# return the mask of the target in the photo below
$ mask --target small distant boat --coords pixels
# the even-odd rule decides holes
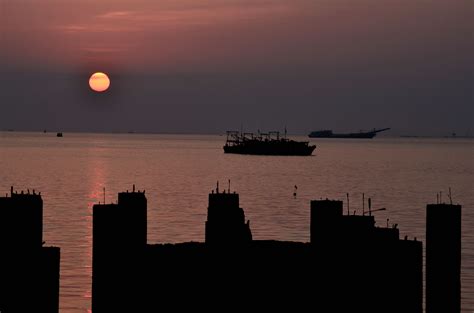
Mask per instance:
[[[340,133],[342,134],[335,133],[334,134],[332,130],[326,130],[314,131],[309,134],[308,137],[313,138],[344,138],[365,139],[370,139],[376,136],[377,133],[388,130],[391,128],[375,129],[375,128],[371,131],[366,132],[350,133]]]
[[[58,132],[57,135],[57,137],[63,137],[63,133],[62,132]]]
[[[280,137],[280,133],[276,131],[265,133],[260,133],[256,135],[252,133],[244,133],[237,131],[227,131],[227,138],[226,143],[223,148],[225,153],[257,155],[273,155],[296,156],[310,156],[316,147],[315,145],[309,145],[309,142],[305,141],[300,142],[300,141],[291,140],[286,138],[286,132],[283,138]]]

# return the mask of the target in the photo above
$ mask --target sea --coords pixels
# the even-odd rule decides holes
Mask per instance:
[[[311,156],[258,156],[223,154],[225,135],[104,134],[84,133],[63,133],[63,137],[56,137],[56,133],[0,132],[0,193],[8,194],[12,185],[17,190],[41,191],[44,203],[43,224],[45,246],[59,246],[61,253],[60,313],[91,312],[92,206],[97,203],[116,203],[118,192],[135,189],[145,190],[148,201],[148,243],[173,243],[189,241],[204,241],[204,224],[206,219],[208,194],[219,184],[220,189],[229,189],[240,194],[240,203],[250,223],[254,239],[271,239],[308,242],[309,238],[310,200],[324,198],[344,200],[344,209],[348,193],[351,213],[362,214],[362,197],[370,198],[378,226],[384,227],[398,224],[401,236],[424,241],[425,231],[426,203],[436,203],[438,196],[444,201],[462,205],[462,312],[473,313],[474,306],[474,140],[458,138],[399,138],[377,137],[373,139],[310,139],[305,137],[289,136],[297,140],[309,140],[318,146]]]

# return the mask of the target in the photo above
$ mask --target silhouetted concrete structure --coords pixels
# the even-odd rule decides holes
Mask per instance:
[[[93,313],[117,311],[152,312],[168,308],[178,311],[192,306],[195,310],[249,310],[249,304],[256,310],[272,310],[330,312],[422,312],[423,288],[422,243],[416,240],[400,240],[397,225],[378,228],[371,210],[359,215],[343,213],[343,201],[325,200],[311,201],[311,237],[310,243],[254,240],[243,210],[239,205],[239,194],[215,190],[209,196],[208,217],[206,223],[205,243],[196,242],[146,245],[147,203],[144,191],[120,193],[118,204],[96,204],[93,209]],[[427,313],[440,312],[458,312],[460,300],[460,206],[429,205],[427,209],[427,309]],[[227,303],[229,307],[222,307],[222,303]]]
[[[426,313],[451,312],[460,312],[461,298],[461,279],[460,275],[461,259],[461,206],[449,204],[427,204],[426,233]]]
[[[319,241],[323,244],[338,237],[339,228],[337,229],[338,223],[343,213],[343,201],[334,200],[336,201],[325,199],[327,200],[311,201],[311,210],[310,239],[313,244]]]
[[[245,215],[243,209],[239,207],[239,195],[235,193],[219,193],[219,187],[217,186],[216,191],[209,194],[208,220],[206,222],[205,240],[206,244],[230,245],[235,244],[244,244],[252,241],[252,236],[248,220],[245,224]]]
[[[311,201],[311,243],[318,256],[315,260],[315,264],[324,266],[333,273],[330,277],[322,275],[334,296],[339,293],[341,286],[350,291],[342,299],[352,305],[336,304],[338,311],[351,311],[374,312],[422,312],[422,298],[423,294],[422,275],[422,243],[418,241],[404,240],[399,240],[399,231],[396,226],[379,228],[375,226],[375,219],[368,211],[366,215],[343,215],[343,201],[326,200]]]
[[[15,193],[12,186],[10,197],[0,197],[0,312],[58,312],[59,298],[60,249],[56,247],[43,247],[42,229],[43,202],[40,194],[27,192]]]
[[[93,312],[119,312],[134,309],[136,298],[133,293],[140,288],[134,287],[142,283],[141,271],[143,267],[143,263],[147,239],[147,202],[144,191],[136,191],[134,186],[132,192],[123,192],[118,194],[118,204],[99,204],[93,206],[93,284],[92,289],[93,293],[92,306]]]
[[[28,192],[14,193],[12,188],[10,197],[0,197],[0,247],[8,249],[18,247],[22,249],[30,249],[42,246],[42,230],[43,226],[42,222],[43,206],[43,202],[41,196],[35,192],[33,193]]]

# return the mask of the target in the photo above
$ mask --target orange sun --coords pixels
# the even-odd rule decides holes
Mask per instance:
[[[89,81],[89,85],[91,89],[97,92],[103,92],[107,90],[109,88],[110,84],[110,80],[108,76],[105,73],[101,72],[96,72],[90,77]]]

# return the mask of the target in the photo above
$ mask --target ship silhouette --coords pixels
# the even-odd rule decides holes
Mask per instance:
[[[372,131],[362,132],[363,131],[352,133],[335,133],[334,134],[332,130],[328,130],[312,131],[308,136],[308,137],[313,138],[344,138],[365,139],[370,139],[376,136],[377,133],[388,130],[391,128],[375,129],[375,127]]]
[[[305,141],[297,141],[286,138],[286,130],[283,138],[278,131],[273,131],[266,133],[259,132],[257,136],[253,133],[245,133],[237,131],[227,131],[227,138],[226,143],[223,148],[225,153],[245,154],[254,155],[280,155],[289,156],[293,155],[298,156],[310,156],[316,147],[316,145],[309,145],[309,142]]]

